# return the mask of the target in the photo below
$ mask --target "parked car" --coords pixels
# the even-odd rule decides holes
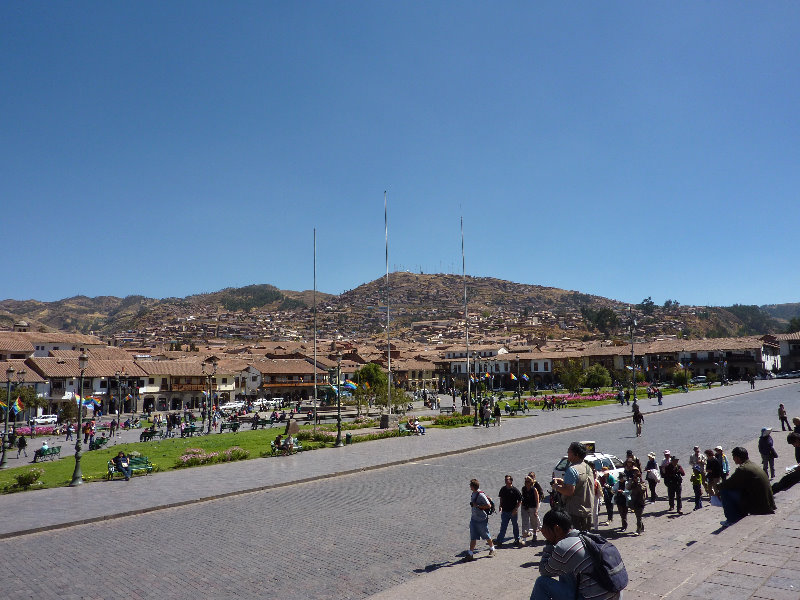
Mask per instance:
[[[702,376],[698,376],[691,378],[690,383],[695,384],[704,384],[707,382],[707,378],[708,377],[700,375]]]
[[[58,419],[57,415],[51,415],[41,415],[36,417],[35,416],[33,420],[35,425],[45,425],[56,424]]]
[[[622,461],[614,455],[610,454],[596,452],[596,444],[593,440],[580,442],[585,445],[588,452],[584,460],[588,464],[594,467],[597,472],[601,472],[603,467],[608,467],[609,471],[615,476],[624,470]],[[552,478],[563,478],[566,470],[570,464],[567,456],[564,456],[553,469]]]

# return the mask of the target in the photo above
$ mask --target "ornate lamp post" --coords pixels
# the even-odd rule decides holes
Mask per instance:
[[[474,412],[474,417],[473,426],[477,427],[479,425],[478,418],[478,414],[479,406],[478,397],[480,381],[476,381],[476,390],[474,404],[475,409]],[[477,356],[477,352],[473,352],[473,367],[477,380],[477,376],[478,370],[476,360]],[[472,401],[471,397],[469,401]]]
[[[75,456],[75,466],[71,482],[69,487],[74,487],[83,484],[80,461],[82,456],[81,433],[81,427],[82,421],[81,416],[83,393],[84,376],[88,363],[88,357],[85,352],[82,352],[78,359],[80,374],[80,382],[79,386],[80,392],[80,399],[77,403],[77,422],[76,433]]]
[[[207,409],[208,419],[207,434],[211,433],[213,409],[214,408],[213,393],[213,381],[217,371],[218,363],[215,359],[211,364],[212,366],[212,371],[207,375],[208,379],[208,411]],[[203,366],[203,372],[205,372],[205,363]]]
[[[342,440],[341,429],[341,362],[342,356],[340,352],[337,355],[337,435],[335,445],[335,447],[341,447],[344,445]]]
[[[0,458],[0,469],[4,469],[8,467],[6,454],[8,439],[9,417],[11,406],[11,380],[14,374],[15,370],[12,366],[9,366],[6,371],[7,383],[7,389],[5,413],[5,427],[2,439],[2,458]]]

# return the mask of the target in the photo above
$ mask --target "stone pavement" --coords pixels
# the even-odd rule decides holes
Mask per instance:
[[[462,451],[511,443],[603,423],[631,419],[629,406],[604,405],[596,407],[551,411],[534,410],[525,418],[503,419],[502,427],[480,428],[428,429],[428,435],[388,439],[356,444],[340,449],[326,449],[284,457],[253,460],[159,473],[125,482],[121,480],[85,484],[76,488],[64,487],[0,496],[0,511],[15,517],[0,521],[0,539],[35,532],[133,515],[252,492],[279,488],[289,485],[454,454]],[[662,407],[653,400],[640,402],[644,414],[680,410],[684,406],[752,393],[746,383],[666,396]],[[758,382],[756,391],[785,386],[798,386],[797,382],[782,380]],[[193,443],[190,438],[185,441],[188,447]],[[158,463],[157,455],[150,458]]]
[[[773,515],[749,516],[733,526],[724,528],[719,525],[724,516],[721,508],[711,507],[706,500],[702,509],[690,512],[694,502],[683,504],[687,513],[682,516],[668,512],[663,498],[645,509],[645,533],[638,537],[601,526],[600,533],[615,542],[624,558],[631,583],[622,596],[626,599],[657,600],[708,600],[727,599],[800,600],[800,572],[796,567],[800,554],[800,483],[792,488],[776,495],[777,512]],[[506,600],[528,599],[536,577],[543,543],[540,536],[539,549],[503,547],[490,560],[482,543],[476,561],[468,563],[460,559],[428,566],[415,578],[371,596],[369,600],[399,600],[433,596],[463,600],[481,600],[501,596]],[[756,440],[746,446],[751,456],[758,457]],[[789,463],[791,452],[785,451],[786,458],[779,469]],[[780,435],[776,435],[776,445],[781,444]],[[490,526],[499,525],[499,517]]]

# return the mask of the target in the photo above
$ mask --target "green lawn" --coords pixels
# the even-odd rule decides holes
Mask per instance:
[[[88,482],[104,480],[107,473],[107,462],[121,450],[127,453],[136,452],[149,458],[158,470],[172,470],[181,455],[189,448],[197,448],[209,452],[218,452],[237,446],[249,452],[249,459],[259,458],[263,452],[270,452],[270,442],[285,430],[282,426],[269,429],[243,430],[236,433],[216,434],[186,438],[174,438],[157,441],[120,444],[89,452],[84,444],[81,464],[84,481]],[[74,467],[74,444],[59,442],[62,459],[33,464],[25,461],[24,466],[11,468],[0,472],[0,490],[7,492],[9,486],[16,482],[14,475],[34,467],[42,468],[44,472],[40,480],[43,484],[33,487],[35,489],[64,486],[70,483]],[[323,442],[305,441],[301,443],[305,449],[314,449],[327,445]],[[32,461],[33,449],[29,447],[29,454]],[[312,426],[302,426],[304,431]]]

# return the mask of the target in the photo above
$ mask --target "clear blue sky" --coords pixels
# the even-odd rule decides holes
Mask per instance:
[[[78,294],[176,296],[260,282],[295,290],[312,289],[312,229],[317,228],[317,288],[334,294],[380,277],[385,272],[383,192],[389,190],[390,269],[461,273],[459,217],[464,214],[467,274],[573,289],[626,301],[678,299],[683,304],[800,302],[797,256],[800,209],[800,4],[793,2],[614,3],[352,2],[5,2],[0,5],[0,190],[5,271],[0,298],[52,300]]]

